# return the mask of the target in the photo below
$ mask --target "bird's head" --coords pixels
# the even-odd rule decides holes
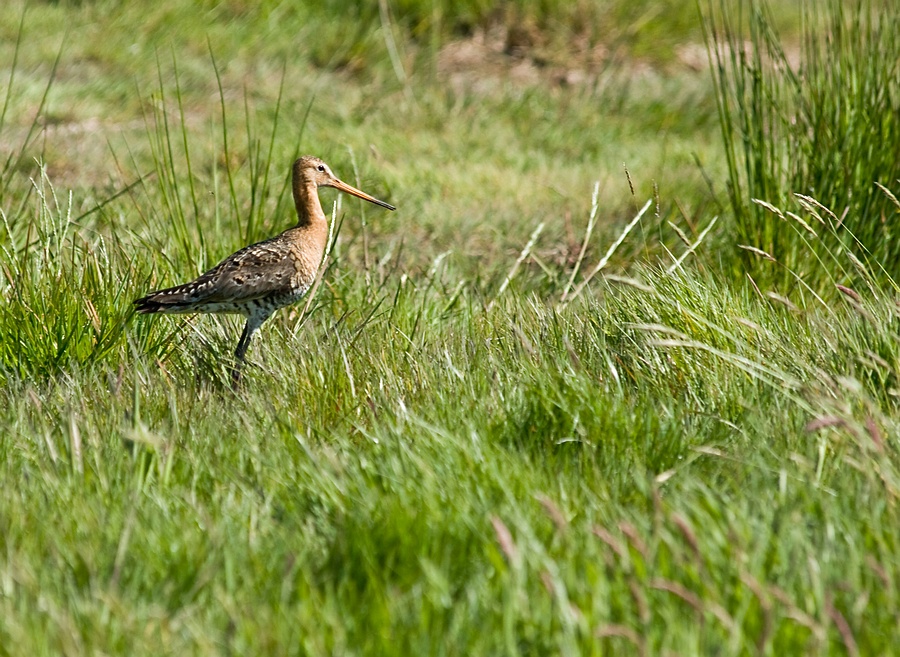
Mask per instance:
[[[391,210],[396,210],[394,206],[373,197],[355,188],[339,179],[324,161],[314,156],[303,156],[296,160],[293,166],[293,177],[295,182],[302,181],[307,184],[312,184],[318,187],[331,187]]]

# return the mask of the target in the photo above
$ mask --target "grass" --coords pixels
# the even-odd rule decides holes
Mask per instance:
[[[784,207],[790,201],[802,210],[804,200],[794,201],[794,193],[812,197],[834,211],[821,222],[828,225],[826,249],[847,249],[881,264],[893,278],[897,279],[894,226],[898,205],[883,189],[900,178],[900,164],[884,143],[897,143],[900,126],[895,111],[900,93],[900,52],[893,36],[900,26],[896,14],[886,4],[865,0],[848,7],[839,2],[803,3],[804,32],[798,56],[788,55],[765,7],[753,6],[748,19],[752,47],[745,50],[740,21],[721,9],[709,12],[707,41],[716,65],[714,79],[729,172],[729,193],[738,241],[761,248],[796,269],[811,251],[802,230],[750,201],[758,198]]]
[[[0,9],[3,61],[23,28],[0,141],[3,150],[0,247],[0,654],[735,654],[886,654],[896,644],[898,588],[898,348],[896,286],[874,249],[868,260],[836,247],[815,219],[826,203],[806,199],[796,214],[822,235],[806,237],[818,259],[773,262],[761,255],[751,272],[734,264],[736,217],[708,195],[729,177],[727,152],[717,141],[714,84],[673,61],[589,70],[587,82],[560,84],[552,74],[514,78],[515,56],[483,51],[477,71],[444,67],[461,29],[443,4],[390,3],[388,23],[361,18],[342,31],[309,10],[229,3],[202,8],[165,0],[134,24],[134,8],[104,2]],[[298,151],[319,153],[345,179],[400,207],[389,216],[344,197],[334,209],[337,244],[308,313],[302,304],[271,319],[252,346],[241,395],[228,390],[228,368],[240,327],[234,318],[136,318],[130,301],[153,287],[185,280],[249,241],[272,235],[290,222],[286,166]],[[340,37],[361,63],[320,60],[316,50]],[[443,20],[427,39],[413,29],[424,6]],[[536,21],[549,45],[570,29],[565,12],[558,23]],[[781,198],[770,198],[759,211],[789,219]],[[392,56],[381,29],[395,32]],[[787,276],[794,288],[766,285]]]

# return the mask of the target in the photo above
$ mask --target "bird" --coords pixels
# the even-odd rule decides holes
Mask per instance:
[[[347,184],[337,177],[326,163],[318,157],[306,155],[299,158],[292,164],[292,192],[297,214],[297,224],[274,237],[248,246],[237,251],[192,281],[152,292],[134,301],[135,311],[144,314],[162,313],[169,314],[219,313],[244,315],[246,321],[234,355],[235,360],[231,373],[232,384],[236,389],[240,382],[242,367],[252,336],[274,312],[301,299],[312,286],[323,258],[329,233],[328,223],[318,196],[318,188],[331,187],[392,211],[395,207]]]

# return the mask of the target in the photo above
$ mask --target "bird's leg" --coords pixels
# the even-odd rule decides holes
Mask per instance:
[[[236,361],[231,373],[232,385],[235,389],[239,385],[241,376],[241,370],[244,360],[252,336],[259,325],[259,323],[248,317],[240,339],[234,354]]]

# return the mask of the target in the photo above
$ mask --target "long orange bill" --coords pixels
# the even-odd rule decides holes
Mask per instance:
[[[375,198],[359,190],[336,178],[331,181],[330,186],[342,191],[390,210],[396,210],[396,207]]]

